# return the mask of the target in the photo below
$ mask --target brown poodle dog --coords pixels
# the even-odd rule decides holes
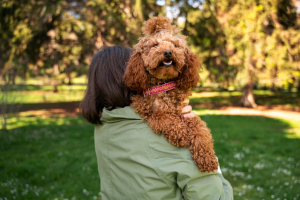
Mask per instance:
[[[132,98],[132,106],[141,117],[148,122],[153,131],[159,134],[162,133],[166,139],[174,145],[182,147],[189,147],[193,159],[201,171],[209,171],[217,170],[218,166],[218,162],[213,149],[213,140],[210,131],[207,127],[205,122],[198,117],[185,119],[182,115],[182,108],[188,104],[188,96],[191,96],[190,88],[195,88],[200,79],[198,72],[200,65],[196,55],[191,52],[187,46],[186,40],[186,36],[176,35],[180,30],[171,25],[167,18],[161,17],[154,17],[144,23],[143,32],[146,37],[140,38],[139,43],[135,46],[135,50],[132,54],[125,72],[124,80],[126,85],[131,89],[138,92]],[[161,92],[153,92],[157,86],[170,82],[172,86],[177,85],[173,89]]]

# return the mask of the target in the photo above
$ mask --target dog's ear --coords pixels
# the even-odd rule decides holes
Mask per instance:
[[[129,88],[140,93],[141,93],[145,90],[148,89],[148,79],[146,70],[144,66],[143,60],[139,51],[135,50],[132,54],[130,58],[127,66],[125,71],[124,78],[124,82],[127,86]]]
[[[177,81],[177,87],[183,89],[195,88],[199,82],[200,81],[199,70],[201,67],[201,65],[196,54],[195,54],[190,50],[187,47],[185,50],[185,64],[182,69],[181,73]]]

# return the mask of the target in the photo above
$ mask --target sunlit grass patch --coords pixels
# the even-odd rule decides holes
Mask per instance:
[[[220,115],[220,111],[219,110],[205,109],[193,109],[193,110],[196,114],[200,116],[205,115]]]
[[[294,139],[300,139],[300,129],[290,129],[289,128],[288,133],[286,136],[287,138]]]
[[[254,95],[263,95],[270,96],[274,96],[276,93],[269,90],[255,90],[253,91]]]
[[[217,97],[221,96],[225,97],[236,96],[240,96],[242,95],[242,91],[212,91],[208,92],[202,91],[204,92],[198,92],[194,91],[193,93],[192,91],[193,97]],[[267,90],[254,90],[254,95],[264,95],[271,96],[275,95],[275,93],[271,91]]]
[[[64,90],[56,93],[54,93],[51,91],[17,91],[9,92],[8,94],[9,98],[7,103],[22,104],[43,103],[63,102],[80,101],[83,99],[84,94],[84,90]]]
[[[34,93],[46,91],[53,91],[53,86],[51,85],[26,85],[23,84],[19,85],[10,85],[9,87],[9,91],[14,91],[18,92],[22,91],[26,93]],[[57,86],[58,91],[85,91],[87,86],[85,85],[87,84],[82,84],[66,85],[62,84]],[[1,87],[3,87],[2,85]]]
[[[36,77],[38,78],[34,77],[36,78],[30,78],[26,79],[25,84],[30,85],[44,85],[45,83],[45,78],[43,77]],[[87,82],[87,75],[83,75],[81,76],[75,77],[72,79],[72,83],[75,84],[86,84]]]
[[[215,97],[222,96],[226,97],[231,96],[241,96],[242,94],[242,92],[241,91],[237,91],[229,92],[231,91],[220,92],[222,91],[216,92],[216,91],[214,92],[192,92],[192,97]]]
[[[27,127],[28,126],[45,126],[49,125],[56,126],[66,125],[70,125],[75,122],[80,123],[87,123],[81,118],[67,118],[55,117],[49,118],[45,116],[35,117],[30,117],[14,116],[16,117],[11,117],[7,119],[7,129],[10,130]]]
[[[87,86],[85,84],[75,85],[57,85],[58,92],[54,93],[53,90],[53,86],[49,85],[10,85],[8,89],[7,88],[5,93],[0,93],[0,97],[5,96],[5,103],[12,104],[27,104],[38,103],[61,102],[65,102],[78,101],[82,100],[85,91]],[[1,88],[5,86],[0,86]]]
[[[300,121],[287,121],[287,123],[290,123],[290,129],[289,127],[286,131],[286,137],[292,139],[300,139]]]

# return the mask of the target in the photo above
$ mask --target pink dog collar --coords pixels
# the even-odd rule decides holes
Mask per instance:
[[[145,90],[144,93],[144,97],[147,96],[155,94],[166,91],[168,91],[175,88],[176,86],[176,82],[172,81],[173,82],[169,82],[165,84],[157,86],[150,88],[147,89],[149,90]]]

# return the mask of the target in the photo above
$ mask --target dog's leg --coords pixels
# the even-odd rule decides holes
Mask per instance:
[[[174,145],[178,147],[186,147],[190,145],[190,140],[189,135],[187,131],[187,127],[185,123],[184,124],[180,117],[175,115],[156,112],[154,112],[148,120],[148,123],[152,130],[157,133],[160,134],[162,133],[167,140]]]
[[[201,117],[195,117],[191,119],[186,119],[186,121],[191,142],[190,149],[192,156],[193,159],[201,171],[206,171],[208,172],[213,171],[218,169],[218,163],[213,147],[213,140],[209,128],[207,128],[206,123],[199,118]]]
[[[143,119],[143,120],[147,121],[152,130],[158,134],[163,134],[167,140],[169,140],[173,145],[180,146],[186,146],[190,145],[182,141],[188,141],[189,138],[186,132],[186,125],[180,119],[177,115],[173,114],[168,111],[169,107],[164,100],[163,102],[163,97],[161,97],[158,95],[154,95],[145,97],[138,95],[132,97],[132,103],[131,105],[134,109]],[[180,126],[185,132],[179,131]],[[175,106],[170,104],[170,107],[174,107]]]

